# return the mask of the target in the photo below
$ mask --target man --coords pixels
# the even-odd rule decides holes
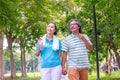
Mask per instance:
[[[68,67],[68,76],[69,80],[88,80],[88,68],[90,67],[88,57],[87,51],[90,50],[88,51],[92,51],[93,47],[92,48],[92,44],[91,42],[86,34],[82,34],[81,31],[81,26],[80,22],[76,19],[72,19],[68,22],[68,26],[70,31],[70,35],[66,37],[63,41],[62,48],[63,52],[62,63],[62,72],[64,75],[67,74],[67,69],[65,65],[66,65],[66,61],[68,64],[67,63]],[[68,63],[67,60],[67,53],[68,55]]]

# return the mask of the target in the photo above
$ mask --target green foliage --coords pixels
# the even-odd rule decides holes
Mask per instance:
[[[5,26],[9,24],[9,25],[13,25],[17,23],[18,19],[17,21],[17,16],[19,15],[17,10],[18,6],[17,8],[18,3],[17,5],[18,0],[14,1],[9,0],[5,1],[6,0],[0,0],[0,26]]]
[[[25,50],[25,53],[29,53],[33,54],[34,52],[33,46],[34,47],[36,42],[37,42],[38,37],[43,36],[46,32],[46,28],[48,23],[51,22],[55,22],[57,25],[58,33],[57,37],[58,36],[62,38],[68,35],[69,33],[67,24],[69,20],[73,18],[77,18],[82,24],[82,33],[83,33],[87,34],[92,42],[94,47],[95,47],[94,33],[94,29],[93,24],[94,26],[93,15],[93,5],[95,5],[96,9],[97,30],[98,43],[98,47],[99,61],[105,60],[103,59],[108,56],[108,51],[110,48],[110,44],[108,34],[110,34],[114,41],[117,48],[118,50],[120,47],[120,21],[119,23],[120,17],[120,7],[119,5],[120,1],[118,0],[70,0],[0,0],[0,27],[4,27],[4,31],[5,35],[7,35],[12,38],[14,42],[20,44],[21,42],[21,48]],[[89,58],[91,65],[92,68],[95,69],[95,50],[89,54]],[[14,56],[16,60],[20,63],[19,61],[20,59],[20,53],[18,53],[14,52]],[[9,51],[5,50],[5,60],[7,60],[9,59],[8,52]],[[20,69],[18,66],[17,69]],[[20,67],[20,64],[16,64],[19,65]]]

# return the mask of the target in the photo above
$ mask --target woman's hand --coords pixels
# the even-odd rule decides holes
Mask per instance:
[[[67,70],[64,68],[62,68],[62,75],[66,75],[67,74]]]

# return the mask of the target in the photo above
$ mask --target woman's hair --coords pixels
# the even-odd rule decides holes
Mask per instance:
[[[79,29],[79,33],[83,32],[82,31],[82,26],[80,22],[81,21],[79,21],[76,19],[72,19],[68,21],[68,28],[71,35],[72,32],[70,30],[70,24],[72,21],[76,21],[76,23],[80,28]]]
[[[48,24],[52,23],[50,24],[54,24],[55,28],[54,36],[55,35],[57,34],[57,27],[55,22],[51,22]]]

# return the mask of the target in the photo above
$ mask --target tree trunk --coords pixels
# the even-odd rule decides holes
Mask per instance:
[[[111,66],[112,54],[110,50],[109,49],[109,53],[108,51],[109,55],[106,59],[106,67],[107,65],[106,69],[107,67],[106,73],[107,75],[111,75]]]
[[[117,49],[114,42],[112,37],[109,35],[110,42],[112,50],[114,51],[117,62],[119,66],[120,69],[120,57],[118,51],[117,53]]]
[[[25,54],[25,50],[23,46],[22,48],[22,43],[20,44],[21,56],[21,65],[22,71],[21,69],[22,77],[26,77],[27,76],[26,69],[26,65]]]
[[[21,56],[21,61],[22,73],[22,77],[26,77],[27,76],[26,71],[26,62],[25,57],[25,53],[22,53]]]
[[[12,51],[12,41],[13,43],[12,39],[7,37],[8,45],[8,49],[10,58],[10,62],[11,74],[11,78],[14,79],[16,78],[16,69],[14,61],[14,57]]]
[[[4,37],[3,33],[1,33],[0,34],[0,80],[4,80],[4,59],[3,46],[3,35]],[[0,31],[1,32],[1,28]]]

